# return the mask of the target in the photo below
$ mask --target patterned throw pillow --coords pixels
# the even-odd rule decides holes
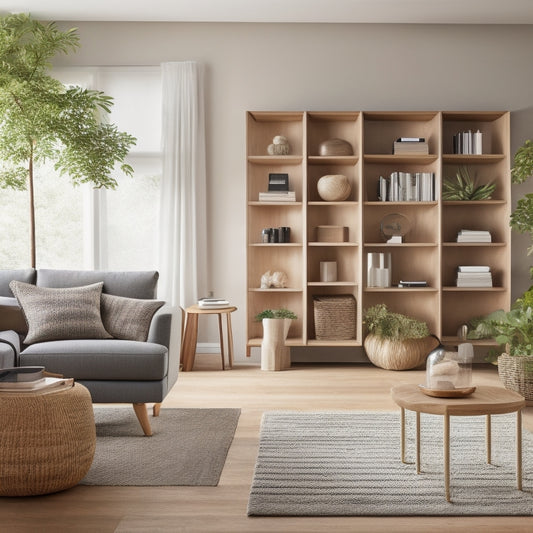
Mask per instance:
[[[28,333],[24,341],[25,344],[32,344],[45,341],[75,339],[102,339],[111,338],[110,334],[106,331],[103,325],[100,312],[100,300],[103,282],[81,287],[67,288],[45,288],[13,280],[9,285],[13,293],[16,297],[24,313],[28,327]]]
[[[143,341],[147,340],[152,317],[157,310],[164,305],[164,301],[138,299],[123,297],[107,294],[102,294],[101,299],[102,305],[101,310],[103,323],[105,328],[114,338],[128,340]]]

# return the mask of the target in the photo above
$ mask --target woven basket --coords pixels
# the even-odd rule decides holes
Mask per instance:
[[[511,356],[507,354],[503,354],[498,357],[498,370],[499,376],[505,388],[515,391],[522,395],[526,400],[533,401],[533,355],[517,356]]]
[[[0,496],[31,496],[55,492],[72,487],[80,482],[91,466],[95,450],[96,436],[92,403],[89,391],[83,385],[75,384],[72,388],[56,392],[40,393],[0,393]]]
[[[370,361],[376,366],[389,370],[406,370],[415,368],[425,363],[427,357],[430,352],[440,344],[436,337],[432,336],[416,339],[392,340],[377,336],[373,334],[369,334],[365,339],[364,344],[365,351]]]
[[[317,340],[348,340],[356,338],[356,301],[354,295],[325,295],[323,296],[314,296],[314,311],[315,335]]]

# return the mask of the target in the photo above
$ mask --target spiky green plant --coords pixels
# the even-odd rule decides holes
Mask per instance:
[[[424,338],[430,334],[429,329],[426,323],[399,313],[390,312],[385,304],[378,304],[364,311],[364,323],[367,327],[369,332],[377,336],[393,340],[398,340]]]
[[[443,200],[463,201],[482,200],[490,199],[495,189],[496,185],[492,183],[477,185],[476,180],[471,177],[467,167],[460,167],[456,173],[455,177],[445,179],[443,183],[443,189],[442,196]]]
[[[34,180],[35,166],[47,160],[54,162],[56,170],[61,174],[68,174],[73,184],[92,183],[95,187],[114,188],[118,185],[110,173],[118,162],[125,175],[132,175],[133,169],[123,161],[131,146],[135,144],[135,138],[126,133],[118,131],[115,125],[106,123],[102,117],[111,111],[112,98],[98,91],[82,89],[76,87],[68,88],[48,74],[53,56],[61,53],[66,54],[79,47],[79,39],[75,29],[60,31],[54,23],[40,23],[24,13],[0,17],[0,187],[29,191],[30,243],[31,266],[36,267],[35,233]]]

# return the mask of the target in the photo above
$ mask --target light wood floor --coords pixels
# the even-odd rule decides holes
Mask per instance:
[[[162,418],[166,407],[238,407],[242,409],[240,420],[219,485],[215,487],[92,487],[78,486],[62,493],[32,498],[0,498],[0,532],[18,533],[113,532],[222,532],[226,533],[251,532],[425,532],[533,532],[533,517],[341,517],[309,518],[303,517],[247,518],[246,508],[257,450],[261,413],[270,410],[363,410],[392,411],[398,408],[390,401],[390,387],[401,382],[424,383],[424,371],[390,372],[366,365],[298,366],[283,372],[261,372],[258,367],[243,365],[223,372],[219,370],[220,358],[214,355],[197,356],[194,372],[180,374],[178,382],[163,404]],[[500,385],[496,369],[488,366],[474,368],[474,385]],[[533,431],[533,407],[527,407],[524,418],[524,425]]]

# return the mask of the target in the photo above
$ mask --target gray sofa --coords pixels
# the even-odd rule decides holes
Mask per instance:
[[[101,290],[102,303],[106,295],[115,295],[114,301],[125,302],[135,306],[142,299],[141,305],[163,305],[155,301],[158,277],[158,272],[129,272],[30,269],[26,270],[0,270],[0,368],[15,366],[44,366],[47,371],[74,378],[89,389],[94,403],[132,403],[145,435],[152,435],[146,403],[154,403],[154,416],[158,416],[160,404],[177,379],[180,358],[179,349],[180,313],[164,306],[148,317],[145,340],[132,340],[125,338],[54,338],[25,344],[24,340],[30,338],[27,330],[29,310],[22,299],[24,314],[10,287],[12,280],[19,282],[11,285],[21,300],[24,288],[29,292],[35,292],[32,287],[69,289],[103,283]],[[106,330],[100,337],[111,337]],[[115,307],[111,307],[109,314],[113,315]],[[54,312],[54,303],[48,306]],[[75,308],[70,315],[78,312]]]

